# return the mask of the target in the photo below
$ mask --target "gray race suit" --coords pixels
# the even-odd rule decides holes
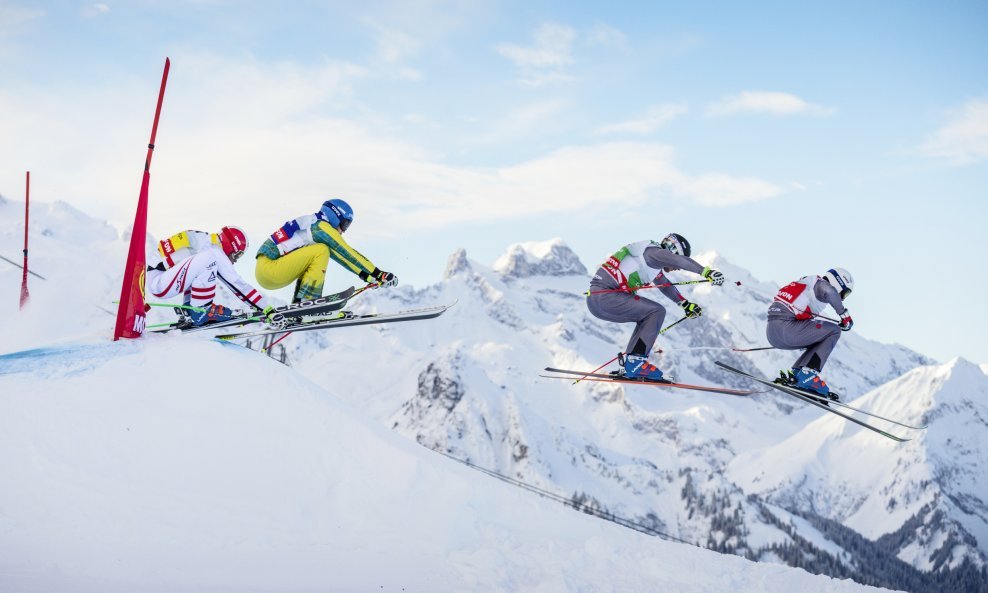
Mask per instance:
[[[838,324],[816,318],[798,320],[795,314],[782,303],[775,301],[769,306],[766,334],[769,343],[776,348],[788,350],[805,348],[806,349],[794,363],[793,368],[809,367],[818,371],[822,370],[842,333]],[[812,287],[816,299],[831,306],[841,316],[847,311],[838,293],[825,279],[818,279]]]
[[[626,352],[646,355],[650,353],[663,323],[666,311],[662,305],[652,300],[640,296],[641,292],[633,292],[623,291],[590,294],[587,298],[587,305],[590,312],[596,317],[607,321],[623,323],[634,322],[636,326],[628,342]],[[643,257],[648,266],[657,270],[665,270],[680,269],[700,274],[705,267],[688,257],[678,255],[657,246],[644,248]],[[622,285],[602,265],[597,271],[590,284],[590,292],[620,289]],[[668,298],[677,303],[685,299],[674,286],[666,286],[658,289]],[[664,273],[660,272],[652,279],[642,278],[643,283],[651,280],[653,284],[665,284],[669,282]]]

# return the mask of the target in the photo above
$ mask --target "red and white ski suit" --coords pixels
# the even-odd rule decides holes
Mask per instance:
[[[148,267],[146,279],[147,292],[157,298],[166,299],[181,294],[185,294],[185,303],[198,307],[207,307],[215,297],[217,281],[221,281],[235,296],[245,303],[260,310],[266,308],[270,303],[259,291],[241,278],[234,268],[229,258],[221,247],[217,235],[203,232],[190,230],[181,232],[159,243],[155,252],[148,257]]]

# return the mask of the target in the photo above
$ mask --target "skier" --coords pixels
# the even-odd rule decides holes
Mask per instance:
[[[189,317],[196,327],[209,322],[227,321],[235,315],[232,309],[213,303],[217,280],[222,281],[233,294],[252,308],[262,310],[265,316],[272,315],[274,308],[263,295],[239,276],[232,266],[248,247],[248,241],[243,231],[236,226],[224,226],[218,234],[191,230],[183,231],[159,242],[157,248],[148,259],[146,287],[157,298],[168,298],[184,293],[184,303],[199,309],[190,311]]]
[[[723,285],[724,277],[721,272],[703,266],[690,258],[691,250],[689,242],[681,235],[672,233],[659,242],[648,240],[628,244],[604,262],[591,281],[587,304],[589,311],[598,318],[614,322],[635,322],[636,326],[623,357],[623,375],[627,378],[654,380],[662,380],[663,372],[647,360],[661,327],[667,310],[660,304],[640,296],[636,290],[650,281],[667,297],[681,306],[688,318],[696,318],[702,314],[702,307],[686,299],[666,278],[665,272],[680,269],[700,274],[715,285]]]
[[[333,199],[325,202],[315,214],[301,216],[287,222],[278,229],[259,248],[256,258],[255,274],[259,284],[265,289],[279,289],[295,282],[293,303],[319,298],[322,294],[328,261],[331,259],[358,276],[365,282],[375,282],[379,286],[395,286],[399,281],[394,274],[380,270],[371,262],[347,243],[342,235],[349,227],[353,220],[353,209],[342,199]]]
[[[828,358],[840,337],[841,331],[849,331],[853,325],[853,320],[843,302],[852,291],[854,284],[852,276],[844,268],[831,268],[822,276],[805,276],[781,288],[768,309],[767,339],[772,346],[781,349],[806,349],[795,362],[791,370],[783,371],[775,382],[807,390],[836,401],[838,397],[819,376]],[[841,316],[839,324],[821,319],[820,314],[828,304]]]

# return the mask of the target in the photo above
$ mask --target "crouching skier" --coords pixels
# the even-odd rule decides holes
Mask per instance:
[[[831,353],[840,338],[841,332],[850,330],[854,322],[843,302],[852,291],[854,285],[852,276],[844,268],[832,268],[822,276],[805,276],[781,288],[768,309],[767,338],[771,345],[780,349],[805,349],[790,370],[782,371],[780,377],[774,382],[803,389],[836,401],[838,397],[819,376]],[[840,324],[827,321],[819,317],[828,304],[840,315]]]
[[[278,289],[295,283],[293,303],[316,299],[322,296],[328,262],[331,259],[358,276],[365,282],[374,283],[378,286],[395,286],[399,281],[394,274],[380,270],[373,263],[347,243],[342,237],[353,221],[353,210],[345,201],[338,199],[325,201],[318,212],[288,221],[273,233],[259,248],[256,258],[255,274],[259,284],[265,289]]]
[[[598,318],[614,322],[635,322],[636,326],[623,357],[623,373],[626,378],[662,381],[663,372],[647,360],[660,331],[667,310],[661,304],[641,296],[636,290],[651,281],[665,296],[680,305],[688,318],[696,318],[702,314],[702,308],[686,299],[666,278],[664,272],[680,269],[700,274],[716,285],[722,285],[724,281],[723,273],[703,266],[690,258],[691,250],[690,244],[683,236],[673,233],[658,242],[647,240],[626,245],[602,264],[591,281],[587,304],[589,311]]]
[[[149,257],[146,279],[148,291],[156,297],[166,299],[180,294],[184,294],[184,303],[196,308],[189,310],[189,319],[196,327],[211,322],[226,321],[234,317],[234,313],[230,308],[214,303],[217,281],[221,281],[234,295],[254,309],[261,310],[265,316],[272,315],[275,308],[262,294],[239,276],[232,265],[244,252],[248,246],[247,238],[241,229],[227,225],[218,233],[212,233],[190,230],[180,232],[158,243],[156,251]]]

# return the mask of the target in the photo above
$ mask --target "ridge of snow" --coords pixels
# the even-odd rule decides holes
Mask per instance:
[[[660,540],[573,511],[457,464],[397,435],[289,369],[264,356],[229,344],[153,335],[140,342],[77,344],[0,356],[0,458],[5,480],[0,496],[0,589],[14,590],[131,591],[439,590],[468,589],[473,591],[650,590],[656,582],[680,591],[758,590],[767,593],[868,591],[872,588]]]

